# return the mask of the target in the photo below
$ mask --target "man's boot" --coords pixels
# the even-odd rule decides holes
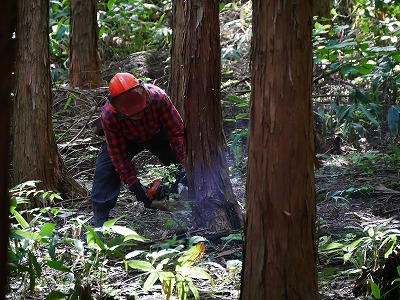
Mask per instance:
[[[94,214],[92,222],[92,226],[96,228],[101,227],[103,226],[104,222],[106,222],[109,218],[110,209],[108,208],[104,205],[92,203],[93,206],[93,210]]]

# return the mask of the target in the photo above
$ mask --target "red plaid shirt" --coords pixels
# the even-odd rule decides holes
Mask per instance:
[[[161,129],[165,132],[170,141],[171,148],[175,151],[178,162],[184,164],[183,134],[184,130],[183,122],[178,112],[164,91],[154,85],[146,84],[152,102],[145,112],[143,117],[138,120],[134,120],[129,118],[122,119],[115,111],[108,101],[103,108],[102,113],[102,124],[104,131],[110,157],[122,181],[130,187],[138,181],[136,174],[134,165],[128,152],[126,144],[127,141],[144,142],[156,135]]]

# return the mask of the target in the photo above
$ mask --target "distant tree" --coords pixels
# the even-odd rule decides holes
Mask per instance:
[[[172,3],[173,11],[172,38],[171,57],[174,59],[171,59],[171,77],[170,92],[171,99],[174,103],[175,106],[182,116],[184,116],[183,105],[184,107],[183,80],[183,72],[185,67],[184,62],[184,49],[183,45],[184,41],[184,35],[185,29],[184,25],[185,19],[184,12],[185,2],[178,0],[173,0]]]
[[[225,152],[225,141],[223,132],[222,113],[220,98],[220,81],[221,77],[220,54],[219,9],[219,1],[209,0],[187,0],[184,7],[184,25],[183,44],[184,66],[181,70],[183,88],[184,106],[185,134],[189,191],[189,199],[194,200],[193,213],[194,226],[217,231],[239,228],[242,223],[242,213],[241,208],[234,194],[230,180]],[[173,74],[173,83],[179,74]]]
[[[317,0],[319,1],[314,1],[313,4],[312,10],[313,16],[323,17],[326,18],[330,18],[331,5],[331,1],[329,0]]]
[[[252,81],[251,110],[249,134],[248,167],[244,258],[241,300],[257,300],[318,299],[316,256],[314,233],[316,204],[315,199],[314,162],[311,97],[312,63],[312,46],[311,37],[312,25],[311,0],[277,0],[273,1],[253,0],[253,29],[251,58],[252,62]]]
[[[71,79],[70,82],[70,87],[74,88],[89,89],[97,88],[103,85],[103,81],[101,75],[102,64],[98,52],[98,37],[97,14],[97,0],[71,0],[70,27],[71,32],[70,39],[70,50],[69,54],[70,68],[69,66]]]
[[[9,149],[9,139],[11,108],[11,95],[14,84],[12,72],[14,67],[15,55],[14,43],[12,37],[16,23],[16,2],[12,0],[4,0],[0,12],[0,56],[2,59],[2,66],[0,69],[0,97],[1,101],[0,120],[0,136],[2,142],[0,146],[0,186],[2,187],[0,190],[0,228],[3,228],[0,232],[0,257],[2,257],[0,264],[0,299],[6,299],[8,271],[7,263],[9,236],[9,214],[10,210],[8,190]]]
[[[61,192],[64,197],[68,198],[86,195],[86,191],[76,182],[68,172],[64,165],[56,144],[52,123],[52,96],[49,57],[49,0],[19,0],[18,4],[16,70],[16,84],[12,128],[12,153],[13,185],[29,180],[42,180],[42,186],[48,189]]]

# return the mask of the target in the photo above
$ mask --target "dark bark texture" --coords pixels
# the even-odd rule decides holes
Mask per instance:
[[[49,0],[20,0],[18,4],[17,38],[16,88],[13,106],[12,136],[12,153],[13,185],[29,180],[38,180],[42,181],[41,187],[54,191],[60,192],[64,198],[82,197],[88,193],[75,181],[65,168],[57,147],[53,130],[52,119],[52,98],[49,56]]]
[[[229,177],[228,168],[225,152],[225,141],[222,124],[222,113],[220,101],[220,81],[221,75],[220,54],[219,17],[219,1],[211,0],[192,0],[184,2],[184,16],[185,23],[183,35],[184,58],[183,79],[185,134],[189,191],[189,197],[194,201],[193,214],[195,227],[202,227],[217,231],[241,227],[242,222],[242,212],[239,204],[234,195]]]
[[[71,0],[71,19],[70,58],[70,77],[71,75],[70,87],[72,88],[91,89],[103,86],[103,81],[101,75],[102,64],[98,52],[98,37],[97,14],[97,0]]]
[[[249,135],[249,153],[247,187],[247,209],[245,231],[245,245],[241,300],[292,300],[318,299],[316,259],[316,251],[314,241],[315,209],[314,160],[311,100],[312,54],[311,32],[312,28],[311,0],[270,1],[253,0],[252,80],[251,113]]]

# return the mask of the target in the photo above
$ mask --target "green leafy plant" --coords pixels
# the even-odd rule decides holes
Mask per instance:
[[[316,98],[316,113],[321,121],[322,136],[326,138],[330,136],[339,134],[344,138],[352,141],[367,136],[368,131],[372,129],[379,129],[383,120],[382,116],[387,104],[397,102],[400,79],[397,66],[400,59],[400,55],[395,46],[398,41],[399,21],[390,18],[380,21],[366,16],[371,12],[364,6],[367,1],[363,4],[359,4],[353,11],[353,16],[357,16],[357,27],[350,24],[323,24],[315,21],[314,35],[314,60],[317,72],[314,82],[318,87],[330,91],[326,94],[334,101],[327,104],[324,99]],[[393,106],[388,113],[389,127],[394,135],[397,135],[399,121],[397,107]],[[335,19],[335,10],[332,11]]]
[[[46,299],[58,299],[68,297],[68,299],[79,299],[90,293],[91,281],[98,277],[103,279],[106,269],[104,265],[109,257],[117,258],[123,261],[125,257],[123,248],[145,240],[144,238],[128,228],[115,225],[116,219],[107,221],[104,225],[103,235],[113,235],[106,243],[99,236],[90,226],[86,225],[88,219],[77,216],[59,228],[54,221],[57,215],[68,214],[69,217],[74,213],[58,208],[45,206],[27,211],[20,211],[19,206],[30,201],[31,197],[39,197],[43,203],[57,199],[61,199],[59,195],[50,191],[36,190],[36,181],[29,181],[10,190],[11,201],[10,212],[11,223],[10,240],[8,254],[9,254],[10,294],[19,286],[16,292],[21,295],[21,291],[31,292],[40,287],[47,292]],[[58,278],[56,285],[50,277],[42,275],[48,273],[50,268]],[[86,243],[81,238],[83,228],[85,229]],[[27,221],[27,217],[32,220]]]
[[[148,253],[145,261],[141,260],[128,260],[126,263],[127,267],[139,270],[144,272],[148,275],[142,288],[146,291],[150,290],[157,281],[161,282],[163,294],[165,294],[168,300],[174,292],[180,300],[188,299],[189,290],[196,299],[200,299],[198,291],[192,279],[203,279],[208,280],[213,284],[212,278],[206,269],[194,265],[195,261],[204,253],[204,243],[200,242],[190,248],[184,252],[181,251],[182,245],[174,249],[163,249],[159,251]],[[140,253],[127,254],[127,259],[137,256]]]

